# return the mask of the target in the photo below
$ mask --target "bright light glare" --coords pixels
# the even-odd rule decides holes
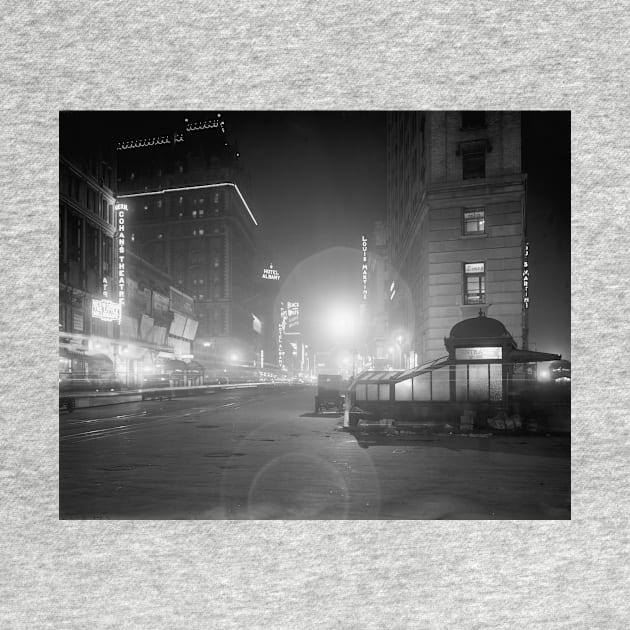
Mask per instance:
[[[239,357],[240,356],[236,353],[234,352],[229,355],[229,360],[233,362],[234,362],[238,361]]]
[[[356,326],[356,319],[352,313],[352,312],[347,309],[337,307],[330,310],[327,319],[327,327],[331,333],[337,336],[347,336],[352,334]]]

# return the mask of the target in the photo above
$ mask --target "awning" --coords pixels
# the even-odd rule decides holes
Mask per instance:
[[[518,363],[542,362],[560,360],[562,355],[526,350],[519,350],[515,349],[510,352],[505,362]]]
[[[187,364],[182,361],[174,359],[164,359],[162,362],[163,368],[168,372],[185,372],[187,368]]]
[[[69,359],[80,360],[86,361],[89,357],[83,352],[77,352],[63,346],[59,346],[59,356]]]
[[[205,372],[205,367],[198,362],[193,360],[185,364],[186,366],[186,371],[189,373],[194,373],[201,374]]]

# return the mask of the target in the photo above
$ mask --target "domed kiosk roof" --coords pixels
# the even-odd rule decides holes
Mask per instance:
[[[484,313],[480,311],[479,316],[463,320],[455,325],[451,330],[449,337],[444,339],[445,345],[450,354],[454,354],[454,349],[460,347],[491,347],[500,346],[504,348],[504,354],[517,346],[515,341],[502,322],[492,318],[486,317]]]
[[[512,337],[504,325],[498,320],[481,315],[478,317],[467,319],[456,324],[451,330],[449,336],[452,338],[464,338],[468,339],[481,338],[491,338]]]

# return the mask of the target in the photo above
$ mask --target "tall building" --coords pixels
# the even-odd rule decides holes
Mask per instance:
[[[444,355],[444,340],[457,322],[483,313],[502,322],[519,345],[527,346],[527,300],[523,286],[526,268],[525,203],[526,177],[521,171],[521,118],[519,112],[403,112],[389,114],[387,122],[387,236],[392,275],[390,289],[390,335],[400,343],[399,351],[407,362],[422,363]]]
[[[199,326],[193,349],[194,356],[210,373],[221,370],[229,361],[253,365],[262,347],[260,319],[253,310],[252,299],[256,277],[254,232],[257,222],[243,195],[247,182],[240,163],[238,150],[226,139],[224,120],[219,115],[211,120],[188,121],[183,119],[168,131],[158,128],[150,138],[132,138],[118,142],[119,198],[128,205],[127,237],[134,251],[173,277],[176,288],[194,297]]]

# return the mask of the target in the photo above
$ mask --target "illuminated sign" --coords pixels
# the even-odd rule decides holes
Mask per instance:
[[[116,147],[118,151],[124,150],[163,145],[174,143],[184,142],[184,133],[173,133],[173,143],[170,136],[157,136],[126,141],[118,142]],[[186,118],[186,131],[190,132],[208,129],[220,129],[221,133],[225,133],[225,122],[220,119],[222,115],[218,114],[216,119],[204,121],[189,122]]]
[[[120,322],[121,316],[121,304],[113,302],[109,300],[92,300],[92,317],[104,321],[116,321]]]
[[[102,293],[103,297],[108,298],[109,296],[109,286],[107,277],[104,276],[102,280]]]
[[[529,309],[529,280],[530,274],[528,258],[529,250],[529,243],[524,243],[523,260],[522,280],[523,286],[523,304],[525,309]]]
[[[363,282],[362,299],[367,301],[367,280],[368,276],[367,253],[367,238],[363,234],[362,239],[362,284]]]
[[[262,332],[262,323],[260,319],[254,314],[252,312],[252,327],[255,332],[259,334],[263,333]]]
[[[484,273],[484,269],[485,263],[481,262],[482,263],[466,263],[465,266],[465,272],[466,274],[477,273]]]
[[[261,277],[261,278],[265,279],[274,280],[280,280],[280,275],[277,269],[274,268],[272,263],[270,263],[268,268],[265,268]]]
[[[278,325],[278,363],[280,367],[283,367],[284,363],[283,340],[284,325],[284,321]]]
[[[467,348],[455,348],[455,356],[456,360],[479,360],[502,359],[502,347],[469,347]]]
[[[289,330],[299,327],[299,302],[287,302],[286,307],[286,329]]]
[[[118,290],[119,302],[121,306],[125,304],[125,285],[126,281],[125,264],[125,254],[126,250],[125,245],[125,213],[128,208],[127,204],[121,203],[116,203],[115,208],[117,217],[118,243]]]

